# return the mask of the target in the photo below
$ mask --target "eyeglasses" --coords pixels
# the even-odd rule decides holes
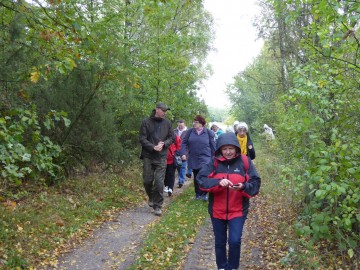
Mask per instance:
[[[193,121],[193,124],[199,124],[199,121]]]

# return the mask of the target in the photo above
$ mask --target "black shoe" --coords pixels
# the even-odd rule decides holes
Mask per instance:
[[[180,183],[179,183],[178,186],[178,188],[180,188],[184,185]]]
[[[186,174],[187,179],[188,178],[191,178],[193,176],[190,174]]]

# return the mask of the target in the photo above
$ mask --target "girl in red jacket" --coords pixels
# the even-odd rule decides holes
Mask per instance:
[[[234,133],[224,133],[218,138],[214,161],[201,168],[197,176],[196,180],[200,187],[200,189],[209,193],[209,200],[208,211],[211,217],[215,239],[215,247],[216,261],[218,268],[223,270],[238,269],[240,262],[241,239],[243,228],[247,215],[249,207],[249,198],[258,194],[261,184],[261,180],[250,158],[241,154],[239,143]],[[225,249],[228,243],[228,255]]]
[[[175,136],[175,141],[169,146],[167,156],[167,164],[164,182],[164,192],[168,193],[168,197],[172,195],[175,181],[175,174],[176,168],[174,165],[174,155],[178,154],[179,149],[180,151],[181,145],[181,140],[180,136],[176,135]]]

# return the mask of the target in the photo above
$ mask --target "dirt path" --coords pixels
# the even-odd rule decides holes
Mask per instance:
[[[205,225],[200,230],[194,243],[193,247],[190,252],[189,252],[184,265],[184,270],[216,270],[215,252],[214,249],[214,238],[212,229],[211,220],[207,218]],[[256,240],[261,233],[257,225],[258,218],[257,213],[252,211],[256,206],[256,197],[251,205],[250,213],[245,224],[243,235],[241,256],[240,269],[267,269],[262,262],[262,252],[260,247],[260,243],[256,243]]]
[[[129,209],[120,213],[116,220],[104,223],[100,228],[95,231],[92,237],[86,240],[77,248],[61,256],[58,260],[58,265],[56,269],[61,269],[73,270],[77,269],[98,270],[103,270],[112,269],[123,270],[132,265],[136,258],[137,252],[141,246],[143,237],[149,225],[161,218],[154,215],[151,208],[145,203],[137,207]],[[204,226],[200,230],[191,250],[190,250],[184,263],[183,270],[209,270],[216,269],[214,249],[214,241],[210,219],[207,219]],[[252,225],[257,217],[250,215],[245,227],[241,261],[243,266],[241,269],[252,269],[246,266],[255,266],[260,259],[261,251],[254,249],[247,250],[247,243],[253,240],[256,234],[253,229],[257,227]],[[173,197],[165,197],[164,208],[166,208],[170,201],[181,193],[188,186],[192,189],[193,181],[186,181],[183,189],[175,188]],[[56,268],[45,268],[48,269],[54,269]]]

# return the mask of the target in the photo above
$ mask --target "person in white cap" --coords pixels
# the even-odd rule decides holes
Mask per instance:
[[[253,143],[249,135],[248,130],[248,125],[244,122],[240,122],[236,125],[235,129],[235,133],[239,142],[241,150],[241,153],[245,155],[250,157],[252,161],[256,157],[255,150]]]

